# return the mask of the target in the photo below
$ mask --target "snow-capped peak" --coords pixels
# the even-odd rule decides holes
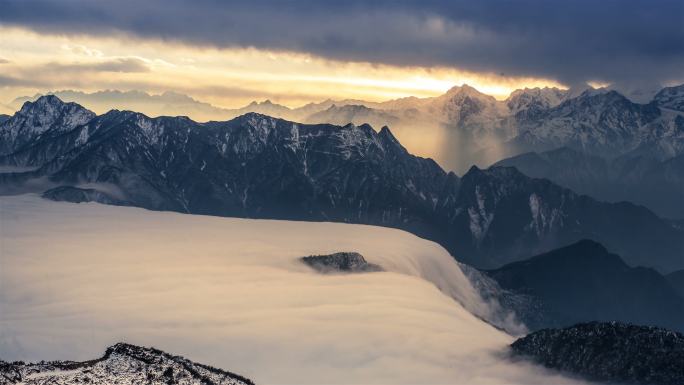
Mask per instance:
[[[452,99],[456,98],[461,99],[468,97],[479,99],[496,100],[491,96],[483,93],[479,91],[475,88],[466,84],[459,86],[455,86],[451,88],[443,95],[447,98]]]
[[[96,115],[92,112],[75,103],[65,103],[53,95],[40,96],[35,102],[27,101],[17,113],[0,125],[0,153],[14,152],[23,146],[35,140],[49,131],[60,133],[66,132],[93,119]]]
[[[523,110],[526,110],[531,108],[544,109],[554,107],[560,104],[565,97],[566,91],[556,88],[547,87],[541,88],[538,87],[532,88],[519,89],[513,92],[506,100],[506,104],[509,108],[511,113],[515,114]]]
[[[654,101],[661,107],[684,112],[684,83],[682,85],[664,88],[654,96]]]

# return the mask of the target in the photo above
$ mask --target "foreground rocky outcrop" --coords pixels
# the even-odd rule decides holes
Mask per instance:
[[[605,323],[593,322],[562,329],[544,329],[517,340],[511,346],[515,355],[526,356],[547,367],[580,375],[593,380],[632,384],[680,385],[684,383],[684,335],[679,333],[660,328],[639,326],[614,322]]]
[[[239,375],[209,366],[195,363],[187,359],[169,354],[153,348],[147,348],[123,343],[119,343],[108,348],[102,358],[83,362],[62,361],[31,363],[16,362],[12,363],[0,361],[0,385],[20,384],[25,385],[53,384],[57,385],[78,384],[104,385],[115,384],[124,385],[145,384],[154,385],[169,384],[186,385],[195,384],[218,385],[253,385],[252,381]]]
[[[351,273],[372,272],[383,271],[382,267],[376,264],[368,263],[361,254],[354,252],[339,252],[327,255],[323,255],[309,256],[301,258],[301,261],[315,270],[323,273],[340,272]]]

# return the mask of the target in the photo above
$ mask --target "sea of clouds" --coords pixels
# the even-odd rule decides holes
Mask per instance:
[[[361,225],[238,219],[188,215],[122,207],[51,202],[30,194],[0,198],[0,360],[83,360],[101,356],[107,346],[120,341],[157,348],[247,376],[259,384],[574,384],[578,382],[508,356],[507,347],[515,338],[481,320],[492,313],[491,305],[481,300],[450,255],[438,245],[399,230]],[[388,271],[360,274],[318,274],[298,261],[299,256],[356,250]]]

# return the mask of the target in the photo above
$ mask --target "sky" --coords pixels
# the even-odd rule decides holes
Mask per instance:
[[[680,0],[581,0],[567,1],[539,0],[363,1],[310,1],[126,0],[0,0],[0,102],[38,92],[68,89],[91,92],[104,89],[181,92],[222,107],[239,107],[253,100],[269,99],[290,106],[328,99],[352,98],[377,101],[413,95],[421,97],[438,95],[453,86],[467,83],[502,100],[516,88],[543,86],[569,87],[578,84],[613,85],[623,87],[646,87],[684,83],[684,3]]]

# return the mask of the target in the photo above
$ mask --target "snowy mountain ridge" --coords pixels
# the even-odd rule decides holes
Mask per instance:
[[[613,157],[634,154],[646,154],[659,158],[675,156],[684,151],[684,127],[676,120],[676,116],[662,113],[657,104],[653,103],[643,105],[634,103],[615,91],[600,93],[586,91],[576,98],[569,99],[556,106],[546,110],[538,116],[518,120],[519,134],[510,142],[517,147],[527,149],[553,149],[561,147],[570,147],[587,153]],[[670,151],[662,152],[667,147]]]
[[[20,110],[11,117],[2,122],[3,128],[0,132],[0,155],[15,152],[23,146],[32,144],[43,137],[55,136],[68,132],[76,127],[86,123],[95,117],[94,113],[75,103],[64,103],[55,96],[40,97],[35,103],[25,103]]]
[[[104,356],[98,359],[83,362],[61,361],[30,363],[16,362],[10,363],[0,361],[0,384],[5,385],[63,385],[80,384],[103,385],[118,384],[123,385],[148,384],[152,385],[171,384],[185,385],[198,384],[225,385],[253,385],[252,381],[241,376],[213,367],[195,363],[187,359],[169,354],[153,348],[146,348],[124,343],[118,343],[106,349]]]
[[[223,122],[197,123],[185,117],[150,118],[142,114],[128,111],[111,111],[46,141],[36,134],[31,143],[0,159],[2,166],[30,171],[0,174],[0,189],[30,186],[54,200],[93,199],[105,203],[114,202],[160,210],[227,216],[352,222],[397,227],[438,242],[459,258],[478,267],[494,267],[587,237],[594,238],[620,253],[630,263],[646,264],[666,271],[682,267],[678,259],[684,244],[681,231],[647,211],[629,204],[609,205],[573,193],[547,181],[531,179],[513,169],[495,168],[484,170],[474,167],[461,178],[440,168],[435,161],[410,154],[386,127],[377,132],[369,125],[302,124],[253,113]],[[14,120],[25,118],[21,113],[0,125],[0,132],[14,130]],[[470,92],[463,92],[464,98],[471,98]],[[655,246],[658,258],[652,258]]]
[[[471,165],[487,166],[505,157],[535,150],[548,150],[564,146],[594,154],[607,154],[611,156],[636,155],[654,156],[662,160],[684,153],[684,106],[684,93],[682,86],[664,88],[646,104],[637,103],[614,90],[606,88],[595,89],[588,86],[564,90],[556,88],[527,88],[514,91],[506,100],[497,100],[465,84],[450,89],[443,95],[425,98],[409,97],[382,102],[372,102],[360,100],[328,100],[295,108],[290,108],[270,101],[254,102],[241,108],[229,109],[218,108],[179,94],[148,95],[140,92],[104,92],[89,94],[67,91],[56,93],[70,100],[82,101],[99,109],[121,105],[131,107],[139,105],[150,115],[184,114],[198,117],[202,120],[225,120],[253,112],[304,123],[329,123],[339,125],[369,123],[376,127],[391,126],[410,150],[436,159],[449,169],[464,171]],[[437,140],[427,148],[420,147],[416,136]],[[38,95],[32,98],[18,98],[14,104],[37,99]],[[461,155],[454,160],[449,154],[455,148]],[[445,148],[439,146],[447,140]]]

